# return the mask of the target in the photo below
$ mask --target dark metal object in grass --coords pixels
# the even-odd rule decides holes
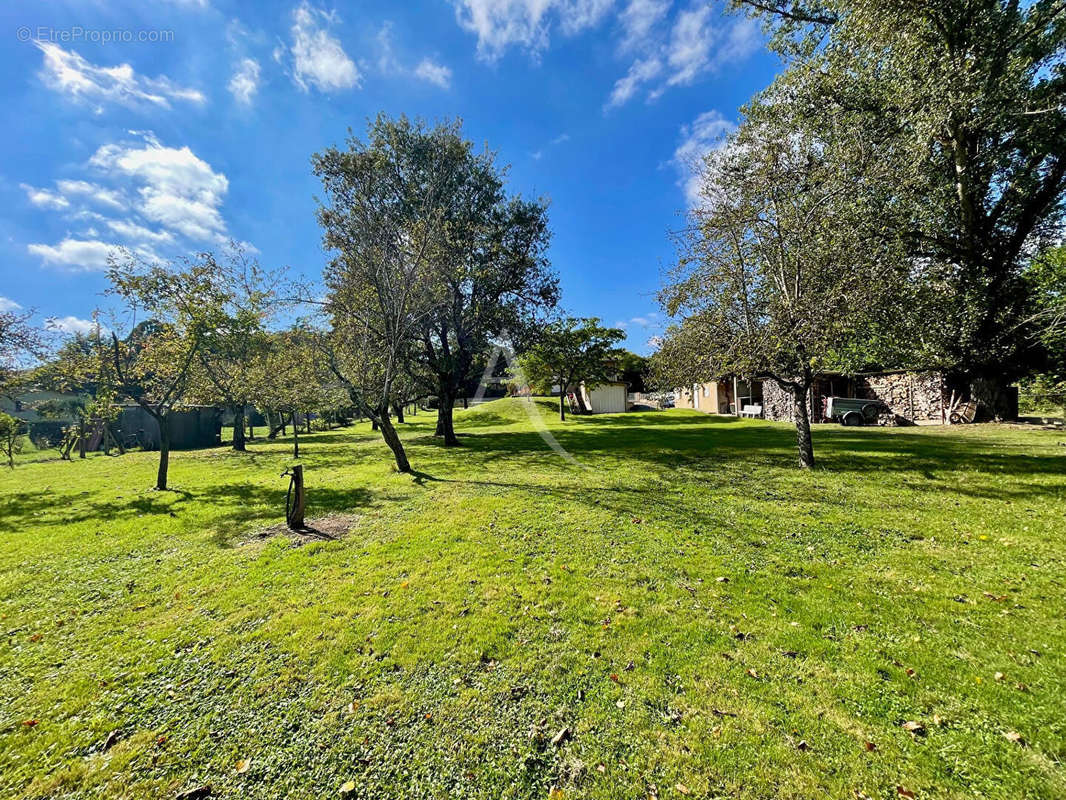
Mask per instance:
[[[289,528],[293,530],[302,530],[305,526],[304,518],[305,512],[305,496],[302,465],[296,465],[282,472],[282,476],[290,475],[290,482],[286,497],[286,521]]]

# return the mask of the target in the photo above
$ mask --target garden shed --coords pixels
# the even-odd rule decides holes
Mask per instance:
[[[222,410],[212,406],[195,406],[170,413],[170,445],[172,449],[189,449],[218,446],[221,442]],[[138,405],[125,405],[122,409],[115,424],[120,440],[129,446],[140,446],[150,450],[158,449],[160,445],[159,425],[153,416]]]

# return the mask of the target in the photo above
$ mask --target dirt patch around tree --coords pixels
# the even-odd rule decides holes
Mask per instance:
[[[307,520],[304,526],[298,529],[291,529],[284,522],[256,531],[237,544],[241,546],[280,536],[288,536],[297,546],[315,541],[334,541],[343,538],[362,520],[361,515],[349,514],[331,514]]]

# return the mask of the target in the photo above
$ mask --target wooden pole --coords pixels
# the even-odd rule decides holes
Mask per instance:
[[[740,407],[738,393],[738,381],[735,375],[733,377],[733,396],[734,416],[740,416]]]
[[[287,497],[287,524],[290,529],[299,530],[304,529],[305,501],[305,494],[302,465],[296,465],[291,468],[291,481],[289,493]]]

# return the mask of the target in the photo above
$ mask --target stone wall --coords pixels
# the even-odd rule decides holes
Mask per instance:
[[[892,372],[851,377],[837,376],[816,380],[807,398],[812,423],[824,421],[823,397],[832,395],[878,400],[886,405],[889,412],[880,416],[878,424],[885,425],[943,422],[943,409],[949,403],[943,374],[939,372]],[[771,379],[762,382],[764,417],[769,420],[794,422],[791,396]]]

